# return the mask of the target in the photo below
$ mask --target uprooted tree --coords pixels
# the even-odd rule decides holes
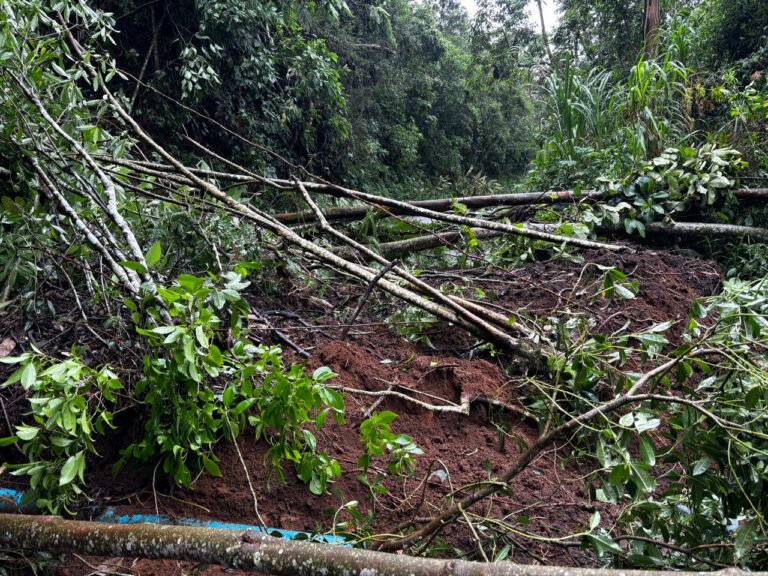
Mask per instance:
[[[640,333],[594,334],[587,320],[560,316],[555,329],[443,290],[421,278],[404,258],[414,252],[449,244],[458,254],[500,241],[522,252],[543,250],[588,260],[593,250],[619,254],[634,250],[627,237],[639,242],[657,235],[736,235],[766,240],[764,228],[689,221],[763,192],[735,188],[741,160],[736,151],[713,146],[666,150],[627,180],[589,193],[524,198],[534,208],[558,199],[557,222],[514,221],[519,196],[409,203],[337,185],[284,161],[285,178],[260,175],[190,138],[185,156],[166,148],[131,116],[129,101],[109,85],[121,69],[102,49],[114,31],[111,17],[80,2],[18,2],[5,2],[0,9],[0,153],[5,254],[15,251],[16,261],[32,260],[74,298],[84,326],[100,339],[78,294],[112,303],[112,322],[126,325],[141,338],[140,377],[128,385],[110,366],[91,367],[74,355],[59,362],[50,350],[30,349],[1,361],[18,366],[7,384],[22,388],[37,412],[2,443],[18,448],[24,458],[14,472],[27,476],[38,506],[53,512],[72,511],[85,490],[85,463],[95,455],[94,439],[112,425],[119,402],[140,401],[146,405],[145,435],[123,451],[123,458],[155,465],[180,485],[188,487],[199,473],[219,474],[214,449],[219,440],[233,441],[249,426],[262,433],[277,469],[289,461],[314,493],[323,493],[340,473],[338,465],[318,450],[303,425],[343,417],[344,395],[330,384],[331,370],[283,366],[280,349],[252,343],[248,321],[255,315],[242,296],[250,273],[283,259],[355,282],[445,324],[458,326],[519,361],[516,367],[540,392],[535,406],[542,434],[493,479],[464,489],[422,525],[372,542],[373,548],[424,550],[449,523],[464,522],[472,532],[486,519],[472,513],[477,504],[502,491],[545,450],[566,439],[594,456],[594,497],[623,507],[609,533],[597,513],[580,537],[601,556],[612,555],[617,564],[703,568],[765,565],[766,406],[768,399],[764,352],[768,315],[765,283],[728,282],[721,295],[695,305],[685,327],[685,344],[670,350],[664,334],[672,323],[658,324]],[[393,245],[364,244],[338,222],[371,218],[373,213],[415,217],[423,232]],[[195,276],[177,268],[159,222],[178,220],[197,244],[211,246],[207,275]],[[406,436],[393,441],[385,422],[379,453],[389,451],[404,474],[417,450]],[[631,299],[636,288],[615,270],[606,270],[600,296]],[[655,467],[666,460],[679,463],[662,498],[655,499]],[[196,224],[198,218],[217,221],[227,240],[212,239]],[[268,156],[270,151],[215,123],[212,128]],[[277,402],[296,418],[266,420],[260,415]],[[27,548],[32,541],[9,531],[2,544]],[[198,427],[173,425],[186,419],[199,421]],[[278,381],[302,394],[278,390]],[[13,282],[8,278],[3,300],[9,297]],[[20,264],[13,278],[30,273]],[[302,349],[283,335],[284,345]],[[240,256],[220,253],[223,245]]]

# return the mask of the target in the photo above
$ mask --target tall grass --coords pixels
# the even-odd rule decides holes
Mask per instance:
[[[544,81],[544,94],[547,107],[547,142],[536,164],[540,167],[547,165],[575,166],[587,158],[609,159],[613,163],[618,158],[630,165],[658,156],[667,147],[681,144],[689,135],[693,128],[688,110],[689,104],[688,94],[689,72],[686,63],[690,58],[692,29],[684,23],[676,23],[661,34],[659,55],[651,60],[641,56],[624,79],[618,79],[610,71],[595,69],[585,71],[576,66],[568,55],[563,59],[560,66]]]

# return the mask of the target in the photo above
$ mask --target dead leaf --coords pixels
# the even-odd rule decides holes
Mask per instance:
[[[10,338],[5,338],[0,344],[0,357],[5,357],[9,356],[16,346],[16,344],[14,340]]]

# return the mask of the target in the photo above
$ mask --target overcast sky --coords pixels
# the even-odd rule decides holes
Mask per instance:
[[[556,4],[555,0],[542,0],[542,6],[544,14],[545,23],[548,31],[551,31],[557,23],[557,19]],[[539,16],[535,0],[530,0],[528,4],[528,10],[532,20],[537,26],[539,23]],[[476,4],[475,0],[461,0],[463,4],[471,16],[473,16],[476,10]]]

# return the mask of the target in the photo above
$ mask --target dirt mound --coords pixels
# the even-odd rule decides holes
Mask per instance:
[[[453,498],[497,477],[539,435],[537,424],[518,415],[520,388],[513,385],[500,359],[469,359],[475,339],[449,326],[428,333],[434,348],[407,341],[388,330],[373,298],[365,314],[344,342],[339,340],[342,321],[323,310],[279,310],[268,317],[274,326],[312,353],[308,368],[326,365],[339,375],[330,384],[375,394],[394,392],[430,405],[448,406],[451,411],[435,411],[401,397],[346,393],[347,421],[344,425],[327,424],[317,435],[318,447],[340,462],[342,475],[323,496],[313,496],[288,465],[284,470],[287,483],[280,485],[265,459],[266,445],[245,432],[238,440],[242,461],[234,445],[220,446],[222,479],[201,476],[190,490],[174,489],[161,481],[152,486],[150,470],[127,470],[115,482],[106,473],[95,480],[99,505],[114,505],[122,512],[145,512],[256,524],[253,499],[243,467],[247,467],[258,501],[259,512],[269,526],[295,530],[328,531],[335,520],[348,521],[358,534],[374,534],[416,527],[448,506]],[[668,319],[678,321],[668,336],[678,339],[692,300],[715,293],[722,277],[714,264],[659,252],[639,251],[631,254],[590,253],[588,265],[565,261],[536,263],[514,270],[444,271],[424,275],[433,285],[452,283],[458,292],[484,291],[484,302],[540,323],[552,315],[587,315],[596,319],[593,331],[612,332],[628,322],[634,331]],[[469,512],[500,521],[497,527],[511,547],[509,557],[515,562],[590,566],[596,563],[588,551],[527,538],[526,534],[557,537],[581,531],[596,508],[608,523],[614,511],[591,501],[583,480],[590,470],[580,468],[567,451],[555,446],[514,479],[509,491],[483,502]],[[358,478],[361,472],[356,463],[361,451],[359,424],[371,410],[391,410],[398,414],[392,430],[410,435],[425,454],[417,458],[415,475],[405,479],[388,476],[384,459],[373,462],[372,473],[382,473],[385,494],[372,493]],[[605,271],[599,266],[616,266],[640,287],[634,300],[606,299],[600,295]],[[444,546],[446,556],[455,547],[472,556],[478,548],[467,526],[459,524],[446,529],[434,544]],[[181,574],[180,563],[120,562],[137,574]],[[354,518],[341,507],[352,500],[359,501],[359,516]],[[91,569],[71,566],[65,573],[80,574]]]
[[[722,283],[722,273],[714,262],[689,258],[668,252],[641,249],[632,253],[620,254],[601,251],[591,252],[586,263],[564,260],[534,263],[514,270],[482,270],[473,274],[467,271],[439,272],[430,278],[430,282],[437,285],[447,282],[467,297],[473,298],[479,287],[484,293],[483,301],[519,317],[543,324],[553,319],[579,316],[593,320],[592,334],[610,333],[623,328],[628,332],[639,332],[661,322],[672,321],[673,325],[665,335],[674,344],[678,343],[687,323],[689,309],[694,300],[716,294]],[[615,268],[627,276],[625,283],[636,283],[637,293],[633,299],[606,298],[603,292],[607,268]],[[458,331],[441,329],[425,332],[436,348],[443,351],[465,349],[474,343],[473,339]]]
[[[318,435],[318,445],[341,463],[343,474],[326,495],[313,496],[289,468],[285,469],[287,482],[279,485],[264,458],[266,446],[245,433],[238,443],[258,496],[259,512],[269,526],[312,531],[330,529],[334,515],[344,503],[357,499],[361,513],[374,512],[373,523],[364,528],[373,534],[392,531],[393,527],[415,526],[448,505],[448,495],[464,486],[493,479],[537,434],[536,426],[481,402],[472,402],[469,414],[436,413],[400,398],[358,396],[347,394],[347,425],[327,425]],[[459,404],[464,398],[489,398],[512,402],[503,370],[488,362],[414,355],[411,344],[403,342],[401,350],[386,350],[389,356],[404,357],[403,361],[383,362],[354,342],[331,342],[317,347],[309,367],[325,364],[340,374],[335,385],[371,391],[394,389],[414,391],[414,397],[437,405]],[[579,470],[562,465],[556,451],[541,457],[528,471],[515,480],[510,495],[496,497],[477,513],[491,513],[529,532],[545,535],[579,530],[587,520],[592,507],[585,502]],[[115,494],[104,502],[116,501],[120,512],[141,512],[255,523],[254,504],[243,468],[234,446],[222,446],[220,453],[223,479],[202,476],[190,491],[175,490],[172,497],[164,496],[167,487],[158,487],[160,494],[153,495],[150,488],[128,498]],[[425,454],[417,458],[415,475],[405,480],[386,477],[387,494],[372,494],[358,478],[356,459],[361,452],[358,427],[364,413],[376,402],[378,410],[392,410],[400,415],[393,425],[394,431],[411,435]],[[569,558],[561,550],[520,539],[520,545],[511,552],[512,559],[529,563],[541,556],[560,563],[592,563],[582,551]],[[444,542],[472,554],[475,550],[463,529],[456,527],[445,531]],[[141,574],[158,574],[169,568],[170,564],[140,563]],[[374,464],[375,470],[386,475],[383,460]],[[343,511],[337,519],[351,521],[351,517]]]

